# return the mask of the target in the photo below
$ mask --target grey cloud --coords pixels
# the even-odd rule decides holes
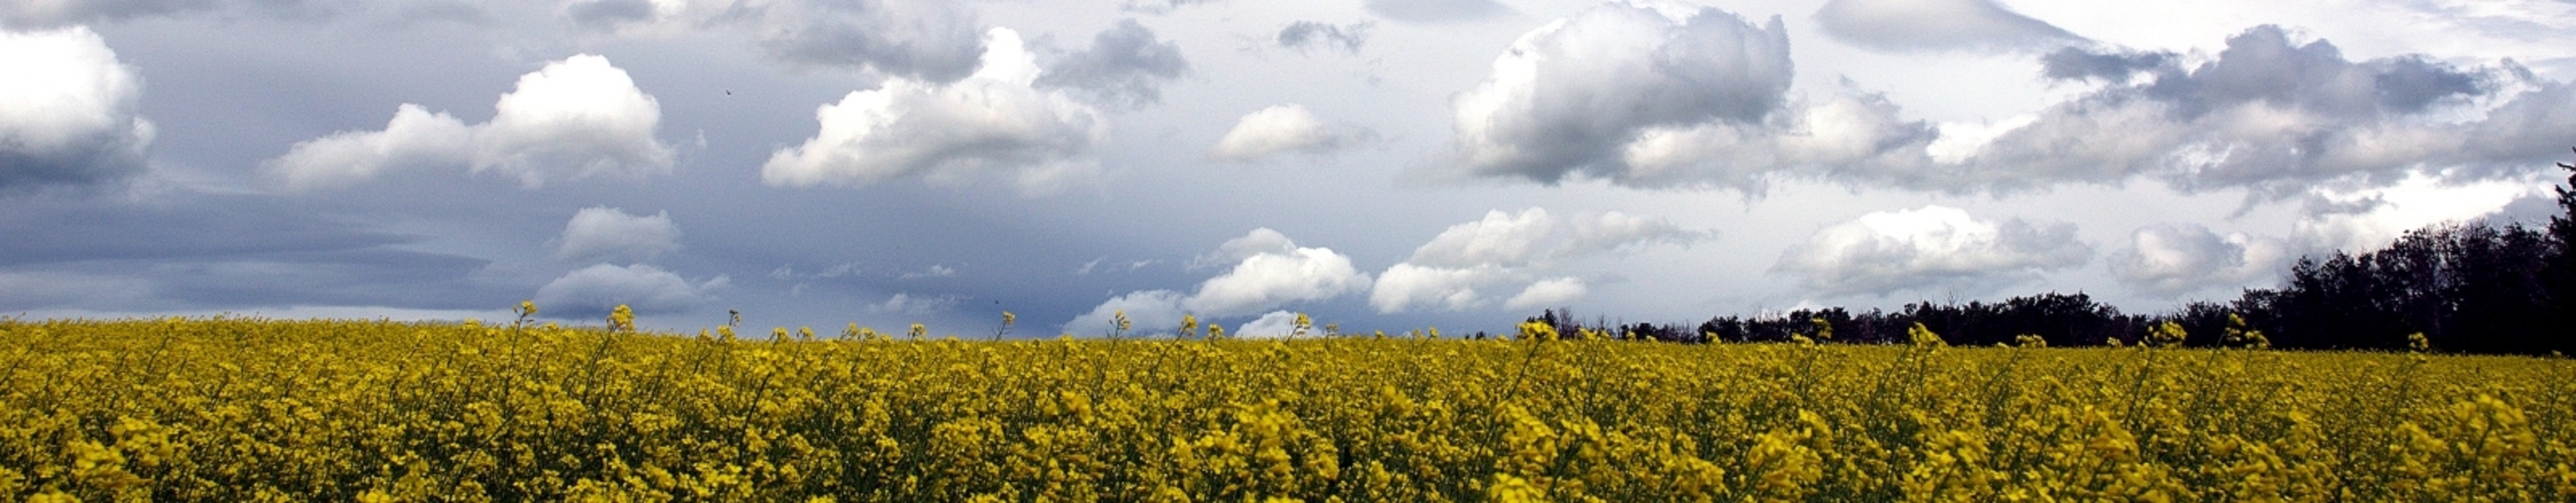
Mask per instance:
[[[586,28],[613,32],[625,30],[729,30],[751,34],[771,56],[794,64],[867,69],[934,82],[951,82],[976,71],[984,31],[971,11],[956,3],[939,0],[784,0],[772,2],[714,2],[689,4],[661,12],[648,3],[631,0],[600,0],[567,4],[563,14],[568,21]]]
[[[1366,42],[1369,30],[1374,24],[1370,22],[1362,22],[1345,25],[1335,25],[1314,21],[1296,21],[1283,28],[1276,37],[1277,43],[1284,47],[1301,50],[1323,49],[1338,50],[1347,54],[1358,54]]]
[[[1490,0],[1367,0],[1364,5],[1370,13],[1391,20],[1416,23],[1433,23],[1472,20],[1497,16],[1510,12],[1509,8]]]
[[[1156,14],[1167,13],[1185,7],[1196,5],[1217,3],[1223,0],[1127,0],[1121,4],[1121,9],[1128,12],[1151,13]]]
[[[62,0],[58,1],[22,1],[0,8],[0,25],[41,28],[91,24],[161,16],[174,16],[230,9],[281,18],[302,18],[329,15],[336,7],[300,0]]]
[[[2128,287],[2150,295],[2167,298],[2213,288],[2245,286],[2247,282],[2278,271],[2287,257],[2282,243],[2240,235],[2221,236],[2198,224],[2166,223],[2141,228],[2132,233],[2129,246],[2110,256],[2109,265],[2116,278]]]
[[[650,261],[680,249],[680,231],[671,221],[666,210],[650,216],[631,215],[618,208],[597,206],[581,210],[568,221],[561,235],[552,242],[556,259],[578,261],[606,261],[611,260]]]
[[[419,237],[379,231],[273,198],[181,192],[133,202],[109,198],[21,198],[0,203],[0,235],[12,236],[8,246],[0,246],[0,267],[102,260],[149,260],[354,250],[402,245],[419,241]]]
[[[1041,88],[1067,88],[1081,90],[1094,99],[1110,106],[1137,107],[1160,102],[1159,86],[1186,73],[1191,68],[1175,43],[1156,39],[1155,34],[1136,20],[1131,18],[1122,20],[1114,26],[1097,34],[1087,49],[1068,54],[1048,67],[1034,83]]]
[[[1620,149],[1654,130],[1758,124],[1783,107],[1792,74],[1786,29],[1777,17],[1758,27],[1734,14],[1707,7],[1687,13],[1626,4],[1606,4],[1523,36],[1495,63],[1497,67],[1522,66],[1532,71],[1500,73],[1455,99],[1458,160],[1471,175],[1521,178],[1550,184],[1577,174],[1616,179],[1628,175]]]
[[[838,13],[795,26],[767,41],[764,45],[779,57],[793,62],[833,66],[866,67],[894,74],[912,76],[935,82],[950,82],[975,72],[981,51],[979,27],[970,14],[955,12],[918,19],[890,19],[882,14],[864,11],[857,13]]]
[[[492,309],[523,297],[525,287],[494,283],[481,275],[491,261],[466,255],[410,249],[428,238],[384,230],[347,215],[349,207],[263,196],[172,191],[145,198],[45,196],[0,200],[0,235],[12,236],[7,245],[0,245],[0,276],[30,281],[64,281],[95,285],[41,298],[0,296],[0,310],[56,306],[107,312],[265,308],[295,306],[369,306],[428,309]]]
[[[2568,146],[2576,146],[2576,84],[2554,82],[2520,94],[2489,112],[2485,120],[2472,125],[2466,135],[2464,154],[2487,163],[2477,174],[2488,176],[2509,176],[2527,169],[2546,169],[2552,159],[2565,154]]]
[[[473,276],[490,261],[459,255],[379,248],[336,251],[262,254],[218,260],[192,259],[153,263],[150,276],[158,277],[158,295],[196,307],[277,307],[307,305],[373,306],[427,309],[489,309],[514,301],[505,289],[479,282]]]
[[[2384,114],[2408,114],[2422,111],[2425,106],[2446,98],[2482,95],[2481,76],[2429,61],[2417,55],[2355,63],[2345,59],[2337,48],[2323,39],[2295,46],[2284,29],[2265,24],[2230,38],[2218,58],[2182,74],[2168,74],[2143,91],[2173,104],[2188,118],[2216,109],[2258,101],[2335,117],[2360,118]]]
[[[2447,100],[2485,94],[2487,83],[2481,75],[2457,71],[2448,65],[2430,61],[2421,55],[2407,55],[2391,59],[2370,62],[2368,66],[2375,67],[2375,85],[2381,108],[2405,113],[2420,112],[2437,103]]]
[[[611,28],[622,24],[647,21],[651,20],[655,14],[654,6],[647,0],[597,0],[573,3],[565,7],[565,15],[579,25],[597,28]]]
[[[2176,56],[2168,52],[2144,52],[2117,50],[2095,50],[2077,47],[2065,47],[2042,56],[2043,76],[2052,80],[2076,81],[2097,80],[2116,85],[2126,85],[2141,72],[2170,68]]]
[[[1572,175],[1636,187],[1730,188],[1758,194],[1775,179],[1807,179],[1958,193],[2001,193],[2069,183],[2117,184],[2138,177],[2189,192],[2247,187],[2250,202],[2285,199],[2326,181],[2370,183],[2395,179],[2407,171],[2434,168],[2451,180],[2503,177],[2546,166],[2546,157],[2576,141],[2576,86],[2540,80],[2509,61],[2495,67],[2463,68],[2412,55],[2353,62],[2324,40],[2295,44],[2281,27],[2257,26],[2232,38],[2214,58],[2188,67],[2175,53],[2069,48],[2041,56],[2043,79],[2105,82],[2102,88],[2043,109],[2010,130],[1945,144],[1937,161],[1930,148],[1949,139],[1927,122],[1911,120],[1882,96],[1853,89],[1816,101],[1789,100],[1786,41],[1768,42],[1740,21],[1729,38],[1704,20],[1725,14],[1706,9],[1685,26],[1659,26],[1636,7],[1604,6],[1528,35],[1496,64],[1532,70],[1500,73],[1456,100],[1457,160],[1464,175],[1554,183]],[[1660,54],[1650,60],[1556,54],[1573,40],[1595,47],[1628,46],[1665,32],[1652,50],[1622,50],[1612,54]],[[2463,107],[2486,107],[2484,117],[2449,123],[2442,118]],[[1727,88],[1719,100],[1691,94]],[[1622,75],[1589,80],[1579,75]]]
[[[2343,58],[2337,48],[2323,40],[2294,45],[2283,29],[2267,24],[2230,38],[2215,59],[2186,70],[2171,58],[2131,53],[2062,53],[2050,56],[2050,75],[2102,75],[2099,63],[2084,71],[2083,60],[2110,61],[2113,71],[2150,73],[2149,82],[2114,86],[2043,111],[2036,122],[1998,137],[1969,162],[1981,175],[1948,185],[1951,189],[1989,181],[2112,183],[2135,175],[2158,179],[2185,191],[2247,186],[2264,198],[2293,194],[2321,181],[2346,177],[2381,177],[2426,164],[2482,164],[2512,156],[2478,156],[2481,138],[2461,133],[2515,120],[2518,112],[2534,111],[2533,124],[2514,124],[2494,134],[2511,137],[2571,135],[2527,128],[2576,118],[2576,114],[2538,106],[2520,109],[2519,103],[2546,103],[2562,86],[2551,86],[2508,102],[2474,125],[2441,124],[2421,117],[2445,103],[2462,103],[2494,93],[2488,72],[2456,68],[2413,55],[2354,63]]]
[[[599,264],[571,272],[548,283],[536,291],[534,301],[553,315],[558,313],[576,318],[589,318],[604,315],[618,305],[627,305],[640,314],[689,312],[706,307],[716,299],[716,294],[730,287],[730,280],[723,276],[693,282],[674,273],[649,265],[620,266]]]
[[[1827,34],[1845,42],[1876,50],[1897,52],[1972,49],[2013,49],[2079,41],[2084,39],[2048,23],[2009,10],[1989,0],[1833,0],[1818,10],[1814,17]]]

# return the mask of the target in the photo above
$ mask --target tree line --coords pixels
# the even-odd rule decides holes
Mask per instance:
[[[1568,335],[1589,328],[1627,339],[1701,343],[1787,341],[1798,335],[1825,342],[1873,344],[1904,343],[1910,326],[1919,322],[1953,344],[2016,343],[2021,335],[2037,335],[2049,346],[2082,346],[2135,343],[2161,323],[2175,322],[2192,334],[2186,346],[2216,346],[2227,329],[2260,330],[2274,349],[2405,349],[2410,336],[2420,333],[2435,351],[2508,354],[2576,354],[2576,189],[2576,165],[2556,163],[2570,174],[2568,185],[2554,187],[2560,212],[2543,227],[2485,222],[2449,223],[2412,230],[2381,251],[2301,257],[2278,288],[2245,290],[2233,301],[2197,301],[2163,314],[2128,314],[2081,293],[2048,293],[2011,298],[2001,302],[1953,304],[1913,303],[1892,311],[1873,309],[1856,313],[1841,307],[1797,310],[1774,316],[1718,316],[1696,325],[1584,323],[1567,311],[1552,309],[1528,320],[1551,323]]]

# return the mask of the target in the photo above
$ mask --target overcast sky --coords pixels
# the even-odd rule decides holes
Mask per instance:
[[[732,308],[752,327],[930,324],[937,333],[988,335],[1004,310],[1018,314],[1017,336],[1094,335],[1121,309],[1145,331],[1167,331],[1185,313],[1257,334],[1299,311],[1356,330],[1501,330],[1547,306],[1617,321],[1681,322],[1814,306],[1888,307],[2079,291],[2137,313],[2274,285],[2297,256],[2381,247],[2404,230],[2446,221],[2545,220],[2576,121],[2576,2],[2545,0],[2236,1],[1844,0],[1701,2],[1106,0],[1095,1],[801,0],[51,0],[0,5],[0,312],[33,318],[243,314],[277,317],[508,318],[508,306],[533,298],[550,318],[592,323],[612,305],[632,304],[647,327],[687,331],[723,323]]]

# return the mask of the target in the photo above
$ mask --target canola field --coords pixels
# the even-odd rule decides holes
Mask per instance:
[[[2576,365],[2562,359],[2151,348],[1946,348],[1926,332],[1911,346],[1776,344],[1687,345],[1533,337],[1524,341],[1354,337],[1307,340],[913,340],[853,329],[846,338],[780,330],[764,336],[662,334],[540,326],[212,318],[115,321],[0,321],[0,501],[666,501],[2543,501],[2575,498]]]

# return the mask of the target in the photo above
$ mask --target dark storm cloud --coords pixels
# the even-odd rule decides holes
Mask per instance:
[[[1153,32],[1134,19],[1123,19],[1114,26],[1097,34],[1088,48],[1068,54],[1046,68],[1034,83],[1037,87],[1078,89],[1096,100],[1113,107],[1139,107],[1160,102],[1160,85],[1186,73],[1191,67],[1175,43],[1157,39]]]
[[[1276,37],[1277,43],[1284,47],[1300,50],[1326,49],[1337,50],[1346,54],[1358,54],[1366,42],[1373,23],[1363,22],[1346,25],[1335,25],[1314,21],[1297,21],[1283,28]]]
[[[1818,10],[1814,17],[1828,35],[1848,43],[1880,51],[1905,52],[1981,49],[1993,50],[2026,48],[2080,41],[2084,39],[2053,25],[2009,10],[1989,0],[1833,0]]]

